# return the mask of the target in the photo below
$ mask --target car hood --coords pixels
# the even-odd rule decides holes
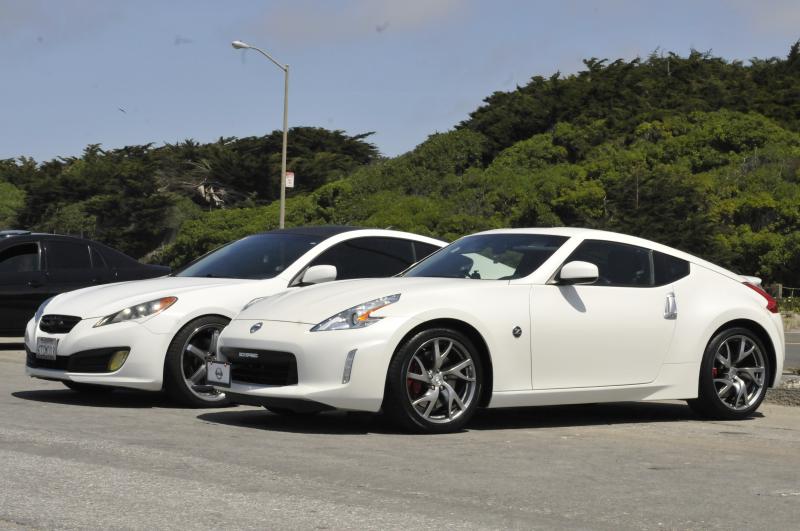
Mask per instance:
[[[391,306],[392,314],[403,314],[405,304],[416,294],[435,297],[438,292],[462,288],[467,284],[475,284],[475,280],[463,279],[394,277],[394,278],[348,280],[322,284],[284,292],[266,298],[252,305],[238,315],[236,319],[283,321],[310,324],[316,324],[344,310],[381,297],[396,294],[401,294],[400,301]]]
[[[102,317],[140,303],[168,296],[180,297],[187,292],[257,281],[250,280],[197,277],[161,277],[153,279],[139,280],[89,287],[61,294],[55,297],[45,308],[45,314],[75,315],[84,318]]]

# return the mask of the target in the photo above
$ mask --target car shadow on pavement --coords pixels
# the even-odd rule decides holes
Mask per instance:
[[[261,409],[253,409],[248,408],[202,413],[196,417],[205,422],[271,431],[314,434],[347,435],[374,433],[401,433],[385,419],[382,415],[368,413],[335,411],[315,414],[307,414],[289,415],[277,414]]]
[[[527,429],[632,424],[641,423],[703,421],[685,403],[647,402],[617,403],[494,409],[479,409],[464,431],[482,430]],[[334,434],[403,433],[380,414],[329,412],[312,415],[299,415],[295,416],[277,415],[263,410],[245,409],[201,413],[197,418],[206,422],[271,431],[317,434]],[[753,417],[762,417],[758,411]]]
[[[76,392],[68,389],[49,389],[45,390],[14,391],[11,395],[19,399],[65,405],[105,408],[152,408],[179,409],[183,407],[171,401],[164,393],[127,390],[115,390],[111,392],[89,393]]]

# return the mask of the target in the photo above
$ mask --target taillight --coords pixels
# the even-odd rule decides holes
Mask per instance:
[[[760,294],[767,302],[766,308],[772,313],[778,313],[779,311],[778,304],[777,300],[760,287],[754,284],[748,282],[744,282],[745,285]]]

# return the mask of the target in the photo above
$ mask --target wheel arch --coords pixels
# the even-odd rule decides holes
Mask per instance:
[[[462,320],[453,318],[435,318],[423,322],[417,325],[406,333],[398,343],[395,352],[402,347],[409,338],[418,333],[424,330],[441,327],[454,329],[466,335],[473,343],[478,350],[485,375],[485,380],[479,400],[478,405],[485,408],[491,400],[493,385],[493,369],[490,352],[486,341],[481,333],[472,325]]]
[[[767,380],[769,383],[769,387],[774,387],[776,374],[777,360],[776,348],[767,330],[760,324],[755,321],[744,318],[739,318],[728,321],[718,327],[711,335],[708,339],[706,346],[721,332],[727,329],[734,328],[744,328],[749,330],[755,334],[761,341],[767,350],[769,361]]]

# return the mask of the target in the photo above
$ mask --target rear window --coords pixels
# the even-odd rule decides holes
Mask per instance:
[[[657,251],[653,251],[653,258],[655,277],[655,285],[660,286],[674,282],[689,275],[690,271],[690,264],[686,261]]]

